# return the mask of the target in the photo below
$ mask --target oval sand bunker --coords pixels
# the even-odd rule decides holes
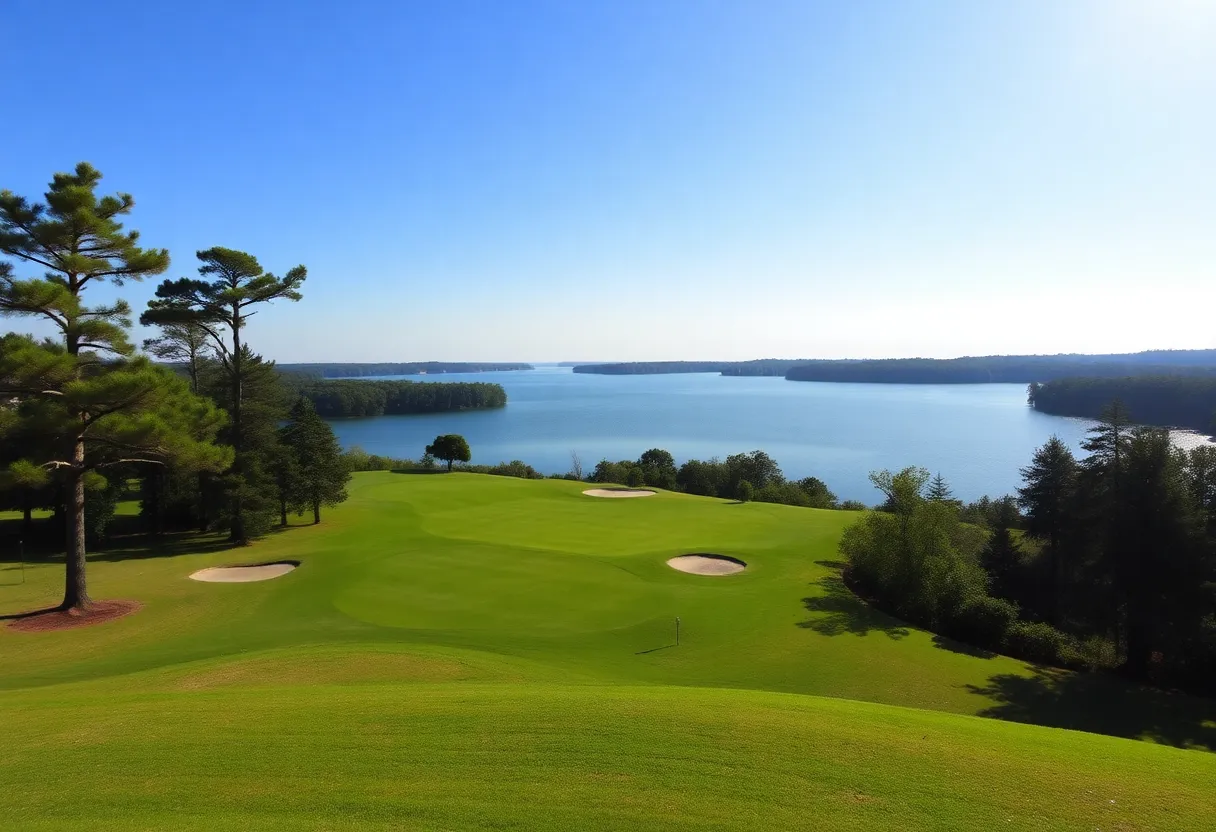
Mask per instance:
[[[280,577],[294,570],[299,564],[295,562],[284,561],[250,566],[218,567],[206,568],[192,573],[189,577],[195,581],[229,583],[262,581]]]
[[[645,497],[654,496],[656,492],[644,489],[614,488],[598,488],[583,491],[583,494],[594,497],[611,498],[624,498]]]
[[[706,554],[691,554],[671,558],[666,561],[667,565],[676,570],[692,574],[710,576],[720,576],[733,574],[743,571],[746,567],[746,563],[738,559],[722,555]]]

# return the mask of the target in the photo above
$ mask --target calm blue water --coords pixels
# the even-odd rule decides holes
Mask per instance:
[[[737,378],[706,374],[643,376],[603,376],[572,373],[568,368],[542,367],[534,371],[446,375],[433,380],[498,382],[507,390],[509,404],[502,410],[335,421],[331,423],[344,446],[359,445],[369,452],[416,459],[438,433],[462,433],[469,441],[475,463],[488,464],[519,458],[547,474],[569,471],[571,450],[578,452],[588,473],[599,459],[635,459],[649,447],[666,448],[680,461],[761,449],[775,457],[788,477],[819,476],[842,498],[875,502],[879,497],[866,478],[869,470],[919,465],[946,476],[959,499],[1010,493],[1019,485],[1019,468],[1027,464],[1034,449],[1055,432],[1076,450],[1088,424],[1084,421],[1044,415],[1027,408],[1023,385],[886,385],[789,382],[781,378]]]

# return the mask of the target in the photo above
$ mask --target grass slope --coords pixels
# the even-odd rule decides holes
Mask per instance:
[[[985,715],[1203,748],[1216,748],[1216,710],[1210,702],[1129,687],[1113,679],[1044,671],[949,644],[867,609],[840,587],[835,544],[850,515],[761,504],[738,505],[668,493],[642,500],[599,500],[583,496],[579,484],[463,475],[357,474],[350,501],[318,527],[296,527],[239,552],[199,538],[171,541],[159,550],[116,549],[95,556],[91,574],[94,597],[139,599],[145,609],[118,622],[68,632],[25,634],[0,629],[0,774],[12,828],[90,827],[115,820],[121,828],[653,828],[964,829],[991,827],[1062,829],[1204,829],[1216,811],[1216,755],[989,718]],[[12,585],[16,564],[0,563],[0,614],[44,605],[58,597],[59,566],[27,567],[24,585]],[[293,574],[264,584],[197,584],[184,576],[202,567],[289,557],[304,562]],[[720,552],[748,561],[748,571],[728,578],[702,578],[666,568],[666,557],[696,551]],[[676,615],[682,620],[681,646],[671,645]]]

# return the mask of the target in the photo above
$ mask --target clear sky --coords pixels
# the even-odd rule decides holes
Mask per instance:
[[[170,276],[194,274],[196,250],[219,244],[252,252],[273,272],[307,264],[305,298],[253,318],[247,337],[255,348],[280,361],[731,359],[761,357],[860,357],[1191,348],[1216,346],[1211,300],[1216,268],[1216,0],[762,0],[447,0],[154,3],[147,1],[4,0],[0,7],[6,114],[0,137],[0,187],[38,196],[53,173],[88,159],[106,173],[106,191],[130,191],[138,202],[129,225],[174,255]],[[120,290],[139,309],[151,294],[154,281]]]

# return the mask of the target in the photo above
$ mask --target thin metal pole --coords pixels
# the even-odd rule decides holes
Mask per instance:
[[[679,646],[680,642],[680,618],[676,616],[675,623],[676,646]]]

